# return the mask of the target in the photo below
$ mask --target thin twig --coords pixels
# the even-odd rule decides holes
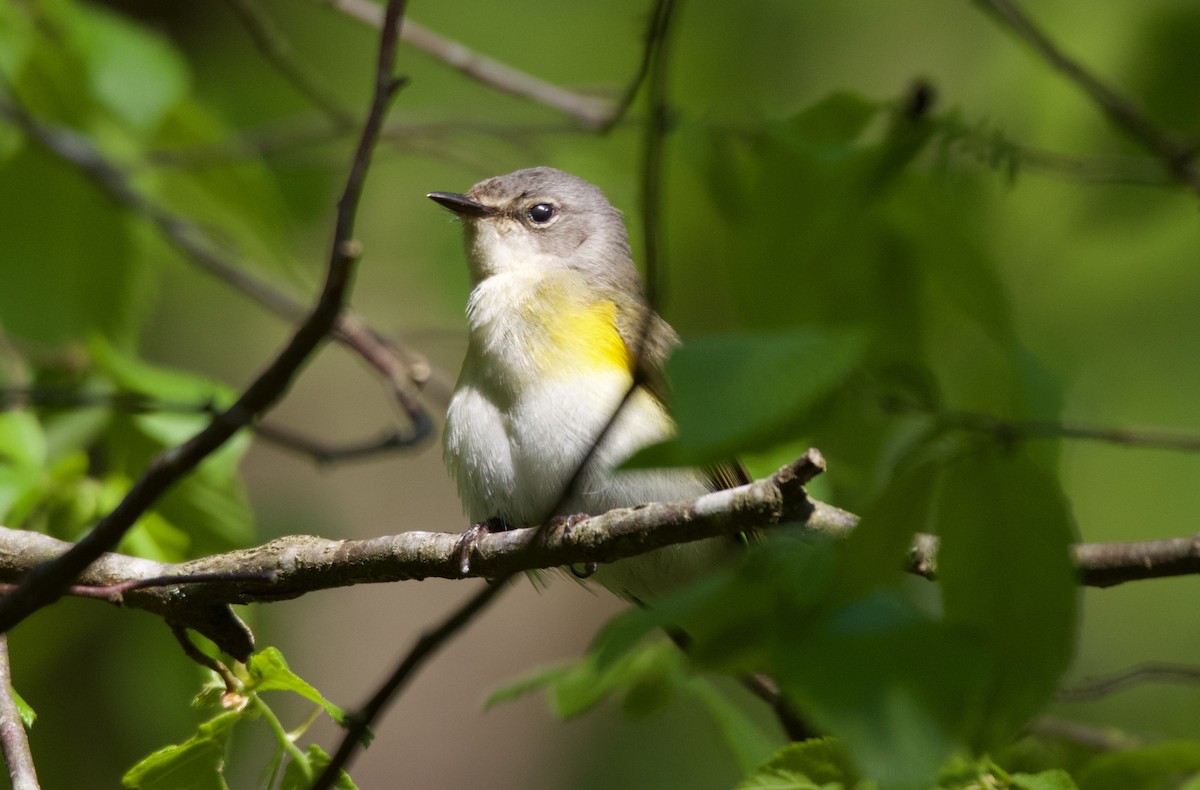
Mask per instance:
[[[242,23],[260,51],[292,85],[301,94],[328,117],[335,129],[349,130],[356,126],[357,120],[323,83],[320,77],[294,56],[288,39],[265,12],[251,0],[225,0]]]
[[[978,5],[1025,41],[1056,69],[1081,88],[1115,125],[1160,159],[1169,174],[1175,179],[1200,195],[1200,170],[1195,165],[1197,150],[1195,144],[1186,144],[1172,137],[1149,120],[1134,104],[1117,93],[1054,44],[1012,0],[974,0]]]
[[[0,743],[11,781],[13,790],[36,790],[40,787],[28,741],[26,730],[17,705],[11,680],[10,660],[6,634],[0,634]]]
[[[18,103],[10,89],[7,95],[0,91],[0,116],[8,119],[53,154],[77,167],[114,201],[150,221],[173,247],[200,269],[224,282],[275,314],[289,321],[301,321],[308,310],[298,301],[249,274],[244,267],[230,263],[228,254],[197,222],[160,207],[135,188],[128,174],[106,157],[86,138],[70,129],[50,125],[35,119]],[[413,391],[414,386],[423,388],[434,400],[448,402],[449,385],[447,377],[433,370],[423,355],[385,339],[354,313],[342,313],[336,317],[333,337],[356,353],[389,379],[393,391],[413,426],[413,440],[415,444],[428,436],[429,418]]]
[[[1086,679],[1074,685],[1058,690],[1054,698],[1060,702],[1074,702],[1091,701],[1103,698],[1113,693],[1144,682],[1156,682],[1186,684],[1200,684],[1200,666],[1165,662],[1144,662],[1108,676]]]
[[[1143,744],[1139,739],[1119,729],[1092,725],[1051,716],[1041,716],[1031,722],[1027,728],[1028,732],[1039,737],[1056,739],[1078,744],[1097,751],[1106,752],[1134,749]]]
[[[370,111],[338,206],[334,236],[330,250],[325,283],[316,306],[274,360],[252,382],[233,406],[219,414],[201,431],[181,445],[158,454],[115,509],[101,519],[88,535],[59,558],[31,570],[15,591],[0,600],[0,631],[6,632],[30,614],[56,600],[95,559],[114,548],[135,521],[184,475],[281,398],[303,365],[333,329],[348,294],[360,245],[352,239],[357,207],[375,143],[388,106],[401,84],[391,73],[394,58],[395,32],[384,31],[380,65]]]
[[[28,408],[55,410],[102,406],[130,414],[162,413],[215,415],[219,410],[213,401],[196,402],[166,401],[135,392],[114,392],[106,393],[52,389],[44,387],[0,387],[0,412]],[[371,440],[337,445],[326,443],[287,429],[258,422],[249,427],[256,436],[281,448],[307,457],[320,466],[413,448],[412,434],[393,430]]]
[[[406,20],[401,36],[403,41],[441,60],[472,79],[502,92],[528,99],[566,114],[586,129],[601,129],[608,123],[614,113],[610,102],[580,94],[552,84],[474,51],[462,44],[442,36],[411,20]],[[380,27],[383,21],[379,6],[369,0],[328,0],[330,5],[345,14],[375,27]]]
[[[607,121],[600,128],[601,133],[607,133],[624,120],[629,111],[640,88],[650,71],[665,32],[665,25],[670,16],[670,11],[668,7],[672,0],[657,0],[650,16],[642,52],[642,58],[634,75],[630,80]]]
[[[888,398],[883,405],[892,412],[928,414],[942,426],[992,434],[998,441],[1009,443],[1030,440],[1059,439],[1071,439],[1100,442],[1141,448],[1190,452],[1200,452],[1200,435],[1160,429],[1131,429],[1088,425],[1050,420],[1026,420],[1005,418],[983,413],[962,411],[938,411]]]
[[[362,744],[364,735],[385,708],[404,687],[422,665],[442,646],[491,604],[507,585],[506,579],[489,583],[453,612],[436,628],[424,632],[398,665],[394,672],[365,705],[347,717],[349,725],[340,745],[325,769],[312,786],[312,790],[326,790],[333,787],[341,771],[345,769]]]

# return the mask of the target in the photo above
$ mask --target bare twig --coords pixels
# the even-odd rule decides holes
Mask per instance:
[[[361,745],[365,734],[385,708],[404,687],[420,667],[446,642],[460,631],[493,602],[506,585],[507,579],[488,584],[449,615],[440,625],[424,633],[399,663],[390,677],[361,708],[348,716],[349,725],[340,745],[325,769],[312,786],[312,790],[326,790],[333,787],[341,771],[345,769]]]
[[[1078,744],[1102,752],[1116,751],[1136,748],[1142,745],[1141,740],[1117,728],[1101,727],[1051,716],[1041,716],[1030,723],[1027,729],[1032,734],[1044,738],[1050,738]]]
[[[917,405],[886,399],[884,407],[893,411],[927,414],[934,418],[943,426],[987,433],[1006,443],[1030,440],[1055,439],[1076,439],[1152,449],[1200,452],[1200,435],[1159,429],[1132,429],[1092,426],[1048,420],[1026,420],[1005,418],[983,413],[960,411],[937,411]]]
[[[1056,69],[1081,88],[1115,125],[1156,156],[1174,179],[1200,194],[1200,170],[1195,165],[1197,150],[1195,144],[1186,144],[1172,137],[1154,124],[1132,103],[1114,91],[1080,64],[1057,47],[1012,0],[974,0],[978,5],[1025,41]]]
[[[410,20],[406,20],[402,34],[403,41],[439,59],[471,78],[499,91],[531,100],[564,113],[586,129],[602,129],[613,115],[613,106],[604,100],[582,95],[552,84],[474,51],[460,43],[444,37]],[[358,20],[377,27],[383,23],[380,6],[368,0],[327,0],[332,7]]]
[[[329,118],[335,129],[349,130],[357,125],[357,119],[341,103],[323,83],[319,76],[294,57],[289,41],[266,13],[252,0],[225,0],[242,23],[260,51],[296,89]]]
[[[157,456],[115,509],[99,521],[86,537],[61,556],[30,571],[15,590],[0,601],[0,630],[6,631],[34,612],[57,599],[95,559],[114,548],[134,522],[186,473],[271,406],[282,396],[300,369],[334,327],[350,287],[354,265],[361,250],[352,237],[357,208],[372,153],[387,107],[402,82],[392,76],[395,34],[386,29],[371,107],[338,207],[325,284],[316,305],[288,343],[247,388],[234,405],[215,417],[208,426],[184,443]]]
[[[1055,696],[1058,702],[1077,702],[1097,700],[1130,686],[1146,682],[1158,682],[1184,684],[1200,684],[1200,666],[1162,662],[1144,662],[1108,676],[1086,679],[1072,686],[1059,689]]]
[[[0,634],[0,743],[11,781],[13,790],[36,790],[40,787],[28,741],[27,734],[14,695],[11,679],[10,661],[6,634]]]

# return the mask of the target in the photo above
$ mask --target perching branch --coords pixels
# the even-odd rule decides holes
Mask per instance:
[[[108,552],[78,577],[77,584],[101,588],[141,579],[171,577],[179,580],[171,587],[132,590],[122,595],[122,605],[147,610],[213,638],[213,612],[230,604],[267,603],[330,588],[428,578],[462,579],[458,533],[411,531],[363,540],[338,541],[300,535],[279,538],[261,546],[222,553],[177,564],[166,564]],[[799,532],[836,537],[846,536],[858,520],[854,515],[811,498],[803,486],[824,464],[816,450],[769,477],[739,487],[706,494],[694,500],[617,509],[558,529],[526,528],[488,534],[478,538],[468,576],[496,579],[531,570],[619,560],[669,545],[785,523]],[[1131,581],[1200,573],[1200,536],[1128,543],[1077,544],[1072,551],[1082,585],[1103,587]],[[0,582],[15,582],[36,565],[62,554],[72,545],[39,533],[0,528]],[[923,576],[936,575],[937,539],[931,535],[917,535],[906,567]],[[223,573],[252,574],[234,581],[209,580],[204,584],[183,584],[188,577]]]
[[[1117,93],[1056,46],[1012,0],[974,0],[978,5],[1025,41],[1052,66],[1081,88],[1104,113],[1110,121],[1158,158],[1172,177],[1200,195],[1200,170],[1196,166],[1197,146],[1183,143],[1156,126],[1134,104]]]
[[[0,634],[0,744],[11,781],[13,790],[39,790],[40,786],[29,746],[27,735],[16,701],[11,681],[10,661],[6,634]]]
[[[393,75],[396,30],[387,27],[383,32],[372,102],[338,207],[325,283],[317,303],[284,348],[253,381],[233,406],[219,414],[202,430],[187,441],[158,455],[114,510],[100,520],[85,538],[56,559],[31,569],[14,591],[0,600],[0,631],[7,631],[41,607],[53,602],[101,555],[113,549],[128,530],[174,483],[275,403],[284,394],[304,364],[334,328],[350,288],[354,266],[360,253],[360,246],[353,238],[354,220],[371,157],[388,106],[403,82]],[[19,118],[24,129],[29,127],[27,113]]]

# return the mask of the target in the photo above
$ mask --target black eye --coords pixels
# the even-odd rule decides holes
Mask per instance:
[[[530,207],[527,211],[527,216],[533,224],[543,225],[548,223],[556,216],[557,212],[556,207],[548,203],[539,203]]]

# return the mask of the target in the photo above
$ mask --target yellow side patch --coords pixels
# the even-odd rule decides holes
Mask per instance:
[[[576,309],[539,316],[546,332],[545,343],[538,356],[539,367],[549,375],[616,369],[628,372],[632,365],[631,355],[616,326],[617,308],[612,301],[602,301],[581,309]]]

